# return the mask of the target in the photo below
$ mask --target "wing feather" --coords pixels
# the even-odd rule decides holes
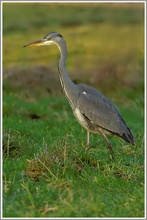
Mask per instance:
[[[111,102],[109,99],[108,99],[102,94],[95,89],[89,86],[82,84],[78,84],[79,88],[78,88],[80,91],[78,101],[77,100],[78,107],[83,115],[88,118],[90,122],[109,131],[120,135],[121,137],[126,131],[127,127],[121,115],[117,109]]]

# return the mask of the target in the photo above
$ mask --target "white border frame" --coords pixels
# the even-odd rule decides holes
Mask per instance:
[[[3,22],[2,18],[3,14],[3,4],[6,3],[144,3],[144,95],[145,105],[144,109],[145,119],[144,125],[145,131],[144,130],[145,138],[145,171],[144,169],[145,177],[145,198],[144,209],[145,217],[141,218],[102,218],[105,219],[146,219],[146,118],[146,91],[147,93],[146,84],[146,78],[147,80],[146,73],[147,75],[146,70],[146,1],[137,1],[139,0],[133,1],[120,1],[122,0],[117,1],[113,1],[109,0],[105,1],[81,1],[76,0],[74,1],[61,1],[56,0],[52,1],[0,1],[1,8],[0,12],[1,18],[1,40],[0,38],[1,46],[1,80],[0,95],[1,113],[1,128],[0,132],[1,138],[1,219],[12,219],[12,217],[10,218],[3,218],[2,215],[2,191],[2,148],[2,105],[3,94],[2,90],[3,86],[2,79],[3,81],[3,67],[2,63],[3,63],[2,57],[3,53]],[[75,218],[40,218],[43,219],[77,219]],[[17,219],[38,219],[41,217],[32,218],[28,218],[24,217],[26,218],[14,218]],[[90,219],[88,218],[76,218],[79,219]],[[89,218],[92,219],[102,219],[100,218]]]

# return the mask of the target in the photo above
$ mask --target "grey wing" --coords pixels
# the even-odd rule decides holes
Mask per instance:
[[[120,136],[122,136],[126,133],[128,132],[128,128],[125,123],[122,117],[116,107],[112,104],[110,100],[108,99],[102,94],[95,89],[89,86],[83,84],[79,84],[78,86],[79,92],[79,97],[77,103],[80,111],[91,123],[108,131],[116,134]]]

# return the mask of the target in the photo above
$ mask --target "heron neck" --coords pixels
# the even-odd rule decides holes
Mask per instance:
[[[65,93],[67,97],[70,102],[70,104],[72,104],[71,102],[75,101],[71,98],[75,96],[73,96],[73,92],[75,91],[75,86],[76,86],[72,81],[67,72],[66,67],[67,51],[67,49],[65,41],[62,41],[62,43],[58,45],[57,45],[60,51],[60,57],[58,63],[58,67],[60,80],[63,91]]]

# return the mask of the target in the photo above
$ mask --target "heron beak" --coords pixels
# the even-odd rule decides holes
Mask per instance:
[[[44,45],[45,41],[44,39],[40,39],[42,40],[38,40],[34,42],[24,45],[23,47],[28,47],[35,46],[39,46]]]

